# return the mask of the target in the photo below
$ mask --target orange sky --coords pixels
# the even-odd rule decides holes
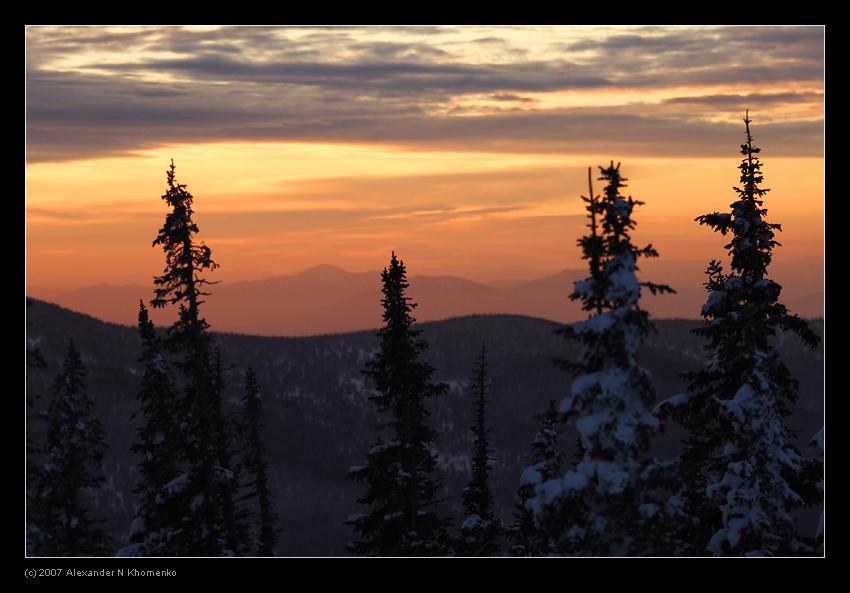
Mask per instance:
[[[261,147],[202,146],[156,151],[151,156],[31,166],[28,176],[28,281],[37,286],[143,282],[162,267],[161,253],[150,245],[165,213],[161,165],[166,154],[175,154],[179,175],[196,197],[197,222],[221,266],[219,278],[243,279],[295,272],[313,265],[330,262],[355,271],[380,269],[390,249],[402,253],[418,273],[458,275],[481,281],[528,277],[579,266],[575,241],[584,223],[579,197],[586,183],[586,162],[603,163],[603,158],[551,157],[532,163],[522,155],[408,154],[358,147],[265,145]],[[726,207],[732,200],[737,170],[733,159],[629,159],[622,162],[632,195],[647,202],[640,210],[637,238],[655,244],[665,259],[707,260],[718,255],[721,239],[692,221],[697,214]],[[781,257],[798,258],[823,254],[823,164],[819,158],[765,158],[765,174],[772,191],[769,195],[770,218],[783,224]],[[334,170],[339,159],[351,166],[349,171]],[[216,171],[212,163],[226,163]]]
[[[586,168],[620,160],[632,195],[647,202],[637,213],[637,241],[654,243],[664,260],[705,262],[722,254],[723,239],[693,222],[695,215],[726,208],[734,198],[743,110],[749,107],[756,141],[762,148],[770,221],[783,224],[777,261],[823,257],[823,29],[819,27],[577,28],[480,27],[323,29],[34,27],[27,34],[27,117],[26,244],[28,290],[56,292],[96,284],[149,284],[164,260],[151,243],[164,217],[165,170],[171,157],[194,197],[200,233],[221,265],[214,278],[233,282],[295,272],[327,262],[352,271],[380,270],[394,248],[414,274],[461,276],[481,282],[528,279],[581,265],[575,243],[585,224],[579,194],[586,193]]]

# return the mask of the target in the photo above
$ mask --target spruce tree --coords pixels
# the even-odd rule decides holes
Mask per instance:
[[[161,246],[166,256],[166,264],[163,274],[153,279],[156,287],[152,305],[158,308],[178,304],[178,318],[169,329],[165,344],[169,351],[179,357],[175,365],[184,379],[180,407],[186,410],[184,433],[186,472],[184,479],[175,486],[189,495],[190,501],[182,522],[187,547],[181,555],[219,556],[235,554],[238,538],[227,510],[232,507],[232,485],[235,479],[232,469],[223,465],[222,460],[227,457],[221,449],[223,443],[219,388],[212,358],[212,338],[208,332],[208,324],[200,313],[205,284],[211,284],[201,274],[219,267],[212,259],[210,247],[194,241],[199,229],[193,220],[193,197],[185,184],[177,183],[173,160],[167,175],[167,191],[162,197],[171,209],[153,244]]]
[[[535,485],[555,479],[562,475],[563,454],[559,447],[559,439],[561,432],[562,416],[558,411],[554,400],[550,400],[546,412],[536,418],[542,424],[531,445],[530,465],[522,472],[512,523],[509,530],[511,546],[510,553],[514,556],[549,556],[558,554],[558,541],[559,533],[549,524],[536,523],[533,511],[529,508],[528,503],[535,495]]]
[[[762,168],[750,129],[751,119],[745,115],[746,142],[741,145],[740,186],[733,188],[737,195],[730,212],[716,212],[696,217],[697,221],[732,239],[724,246],[730,257],[730,270],[727,274],[719,261],[713,260],[706,271],[708,298],[701,311],[705,323],[693,332],[705,339],[708,361],[701,370],[684,374],[689,382],[688,393],[672,398],[658,407],[660,415],[671,414],[689,431],[678,465],[688,520],[681,523],[686,538],[692,540],[694,552],[718,555],[775,555],[802,554],[812,550],[806,536],[799,531],[794,516],[795,509],[806,504],[801,495],[809,465],[799,454],[784,421],[797,397],[797,384],[770,341],[779,330],[791,332],[812,348],[819,340],[803,319],[789,313],[779,301],[781,287],[767,276],[780,225],[766,221]]]
[[[407,283],[405,266],[393,253],[390,264],[382,273],[382,301],[384,326],[376,333],[380,340],[379,351],[363,372],[373,382],[376,394],[369,398],[389,421],[380,428],[389,429],[388,440],[379,435],[376,445],[367,453],[365,466],[351,467],[349,478],[366,484],[366,493],[357,501],[366,508],[364,513],[351,516],[346,522],[355,532],[356,539],[347,546],[348,551],[356,555],[381,556],[434,556],[448,553],[447,521],[439,517],[435,508],[438,483],[435,478],[436,456],[432,451],[435,434],[427,422],[430,415],[425,400],[444,394],[448,386],[432,381],[434,368],[420,359],[428,344],[420,337],[421,330],[415,329],[412,312],[416,305],[406,295]]]
[[[572,555],[641,555],[661,553],[658,526],[670,510],[659,492],[661,467],[648,456],[649,438],[660,428],[649,408],[656,396],[649,373],[636,363],[637,350],[653,328],[646,311],[638,306],[642,287],[654,294],[672,292],[668,286],[637,280],[637,258],[658,256],[652,245],[640,248],[632,243],[630,234],[635,225],[632,210],[642,202],[620,195],[625,180],[615,164],[599,169],[606,184],[602,195],[583,197],[590,217],[590,234],[578,241],[591,272],[588,278],[577,282],[570,299],[579,300],[590,318],[563,328],[562,334],[582,344],[580,361],[561,363],[576,376],[569,394],[558,410],[574,423],[580,438],[580,461],[561,477],[536,484],[534,498],[528,502],[540,524],[560,530],[559,552]]]
[[[131,449],[139,458],[139,479],[133,491],[137,497],[137,513],[131,524],[129,538],[130,545],[118,551],[120,556],[172,556],[181,554],[189,545],[185,540],[184,516],[189,504],[185,490],[180,487],[186,480],[184,455],[185,447],[184,431],[187,427],[185,420],[189,411],[182,407],[186,402],[177,395],[162,342],[144,304],[139,302],[138,329],[142,347],[139,362],[145,365],[138,396],[139,407],[133,418],[140,417],[143,424],[137,429],[137,439]]]
[[[240,500],[256,501],[258,508],[255,519],[255,527],[253,531],[253,548],[257,556],[273,556],[280,532],[278,518],[270,489],[268,473],[269,469],[265,444],[262,434],[264,429],[263,419],[262,396],[253,369],[249,368],[245,374],[244,391],[242,401],[243,417],[241,431],[246,441],[240,468],[247,480],[246,487],[247,491]]]
[[[470,482],[463,492],[463,506],[466,517],[460,528],[457,549],[458,555],[469,556],[491,556],[500,550],[499,542],[503,529],[494,514],[494,500],[489,481],[489,464],[493,460],[489,442],[489,432],[486,421],[487,394],[489,387],[485,344],[482,349],[476,362],[471,391],[474,399],[474,423],[470,428],[473,435],[473,450]]]
[[[98,556],[106,553],[104,532],[96,526],[85,501],[85,495],[103,483],[101,464],[106,447],[104,430],[99,420],[93,416],[93,403],[86,394],[85,369],[74,343],[70,340],[62,369],[56,377],[52,389],[52,397],[46,413],[47,426],[46,441],[42,449],[42,463],[34,470],[28,530],[28,552],[35,556]]]

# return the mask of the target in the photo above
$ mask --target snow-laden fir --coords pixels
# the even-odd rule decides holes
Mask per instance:
[[[579,435],[580,459],[563,474],[535,483],[535,495],[525,503],[540,527],[556,531],[556,552],[571,555],[639,555],[655,553],[663,548],[661,523],[677,509],[656,492],[666,467],[648,457],[649,438],[658,430],[658,420],[650,411],[656,395],[648,372],[636,363],[637,350],[653,328],[646,313],[639,306],[642,287],[654,293],[672,292],[672,288],[638,280],[637,258],[658,256],[651,246],[640,248],[631,243],[630,232],[634,228],[633,209],[642,202],[619,194],[625,180],[615,164],[599,169],[606,184],[602,195],[583,197],[589,216],[589,234],[578,240],[591,275],[576,284],[570,298],[580,301],[590,317],[563,329],[563,335],[582,344],[580,360],[562,364],[576,375],[569,393],[559,406],[559,413],[574,424]],[[523,473],[526,480],[536,477],[533,468]]]
[[[679,496],[684,503],[684,519],[678,523],[678,539],[687,544],[676,553],[724,555],[797,555],[811,553],[816,549],[816,526],[797,525],[797,510],[818,503],[823,494],[818,488],[821,470],[819,461],[802,458],[784,421],[797,397],[797,384],[770,341],[777,332],[790,331],[812,348],[819,340],[803,319],[789,313],[778,300],[782,288],[767,276],[780,225],[767,222],[763,199],[768,190],[759,186],[763,181],[758,152],[750,132],[750,119],[745,116],[746,142],[741,145],[740,187],[734,188],[738,199],[730,205],[731,212],[701,215],[697,221],[732,239],[725,247],[731,259],[728,273],[718,261],[711,261],[707,270],[707,300],[701,310],[705,325],[693,331],[706,340],[707,363],[698,371],[684,374],[689,383],[688,395],[671,398],[658,407],[659,416],[675,418],[689,431],[677,466]]]

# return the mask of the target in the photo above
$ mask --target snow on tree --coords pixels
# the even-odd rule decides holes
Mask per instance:
[[[221,409],[220,385],[212,357],[213,340],[208,331],[208,324],[200,314],[202,298],[209,295],[203,289],[209,282],[201,273],[219,267],[211,258],[211,250],[204,243],[196,244],[195,237],[199,230],[193,219],[193,197],[185,184],[176,183],[173,160],[167,175],[168,189],[162,197],[171,209],[153,244],[161,246],[166,256],[166,265],[162,275],[155,278],[155,297],[150,303],[157,308],[178,304],[178,319],[169,327],[165,345],[168,351],[178,357],[175,365],[183,379],[180,407],[186,411],[181,428],[185,438],[186,481],[181,484],[191,501],[181,521],[186,548],[179,555],[230,556],[237,552],[238,538],[229,509],[233,508],[233,486],[236,478],[231,468],[223,463],[228,454],[221,449],[229,440],[222,432],[224,424]]]
[[[741,145],[740,186],[733,188],[737,195],[730,212],[705,214],[695,220],[732,239],[724,246],[730,257],[730,273],[725,273],[720,261],[711,261],[707,270],[708,298],[701,311],[705,323],[693,332],[705,339],[708,361],[702,369],[684,375],[689,381],[688,393],[658,405],[659,416],[671,415],[689,431],[678,463],[687,520],[682,522],[683,538],[693,542],[693,553],[720,555],[787,555],[808,553],[812,547],[808,537],[800,533],[794,517],[795,509],[817,501],[806,501],[801,494],[806,490],[812,465],[798,453],[784,420],[797,397],[797,383],[770,342],[778,331],[790,331],[812,348],[820,340],[803,319],[789,313],[779,301],[781,286],[767,276],[780,225],[767,222],[763,199],[769,190],[761,187],[763,176],[747,113],[745,118],[746,142]]]
[[[105,536],[102,530],[96,527],[85,501],[86,494],[102,485],[101,461],[106,450],[105,435],[101,422],[93,415],[93,403],[87,395],[85,384],[85,369],[74,343],[70,340],[62,369],[55,378],[52,389],[52,398],[46,412],[47,430],[39,467],[34,470],[28,512],[28,531],[27,552],[34,556],[96,556],[106,554]]]
[[[239,500],[257,501],[258,513],[252,513],[255,524],[253,532],[253,549],[258,556],[273,556],[280,530],[269,483],[268,474],[269,469],[265,444],[263,437],[264,425],[263,421],[262,396],[252,368],[248,368],[245,376],[243,397],[241,403],[243,410],[243,418],[240,432],[246,440],[240,465],[240,469],[247,479],[246,487],[247,491]]]
[[[486,420],[487,393],[489,389],[489,382],[487,376],[486,348],[482,343],[482,349],[476,362],[471,391],[474,399],[474,423],[470,428],[474,436],[471,475],[470,482],[463,492],[463,506],[466,517],[461,525],[456,550],[460,556],[492,556],[500,550],[499,540],[503,531],[502,526],[494,514],[494,502],[492,490],[489,481],[489,466],[493,460],[489,442],[489,433]]]
[[[562,419],[554,400],[550,400],[546,412],[538,417],[541,426],[531,445],[530,465],[526,467],[521,476],[517,499],[512,522],[509,529],[510,553],[514,556],[549,556],[558,554],[557,530],[545,529],[551,525],[539,525],[535,522],[534,515],[527,502],[535,496],[535,485],[560,477],[562,473],[563,454],[559,447]]]
[[[406,295],[407,283],[405,266],[393,253],[390,264],[382,273],[382,301],[384,326],[376,333],[380,340],[379,352],[367,365],[364,374],[373,382],[376,393],[369,398],[389,421],[380,428],[389,429],[388,440],[379,435],[376,445],[367,453],[365,465],[352,467],[349,473],[350,479],[366,483],[366,493],[357,501],[366,508],[366,512],[350,516],[346,522],[355,531],[355,539],[346,548],[355,555],[382,556],[435,556],[449,553],[447,521],[439,516],[435,508],[438,483],[435,477],[436,455],[431,451],[436,433],[427,423],[430,414],[425,401],[448,391],[445,384],[432,382],[433,367],[419,359],[428,345],[420,336],[421,330],[415,329],[412,312],[416,305]]]
[[[559,531],[558,552],[571,555],[644,555],[664,552],[661,524],[675,509],[675,501],[666,501],[659,491],[665,467],[648,456],[649,439],[660,427],[650,408],[656,396],[649,373],[635,362],[638,348],[653,328],[647,312],[639,307],[642,287],[654,294],[672,292],[671,287],[637,280],[637,258],[658,256],[652,245],[640,248],[632,243],[630,234],[635,225],[632,210],[642,202],[620,195],[625,180],[613,163],[608,167],[599,167],[606,185],[601,196],[583,197],[590,220],[590,233],[578,241],[589,267],[589,277],[576,283],[571,299],[580,301],[589,318],[565,327],[561,334],[582,344],[580,361],[561,363],[576,376],[569,394],[558,408],[567,421],[573,422],[580,438],[580,460],[561,477],[545,480],[525,476],[535,487],[535,496],[526,503],[542,527]]]

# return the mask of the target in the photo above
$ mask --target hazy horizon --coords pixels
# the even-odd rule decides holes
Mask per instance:
[[[213,330],[267,336],[305,336],[371,329],[380,326],[380,270],[350,271],[332,264],[322,264],[294,273],[213,284],[201,309]],[[480,314],[517,314],[566,323],[576,321],[584,315],[569,297],[573,281],[587,276],[581,268],[560,270],[543,276],[486,283],[452,274],[430,275],[410,272],[410,294],[417,303],[416,317],[419,322],[435,321],[460,316]],[[135,325],[139,299],[149,302],[153,295],[153,285],[138,283],[102,284],[55,292],[28,286],[27,295],[111,322],[126,325]],[[670,283],[679,290],[676,294],[659,296],[644,294],[641,305],[657,318],[697,319],[706,294],[698,288],[705,262],[654,260],[643,266],[648,271],[640,277]],[[811,257],[789,262],[780,260],[774,264],[772,276],[783,286],[782,300],[792,312],[807,318],[823,317],[823,260]],[[151,311],[152,318],[158,325],[168,325],[177,313],[173,308]],[[787,283],[788,278],[806,278],[806,283]]]

